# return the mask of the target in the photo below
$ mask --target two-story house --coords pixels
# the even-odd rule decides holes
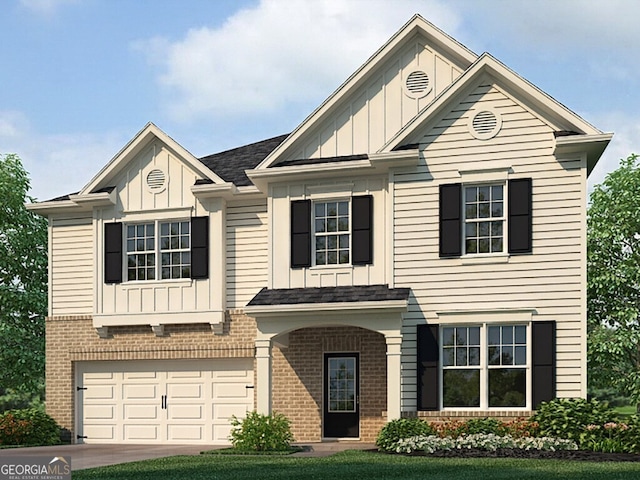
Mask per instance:
[[[291,420],[295,437],[301,441],[347,438],[371,441],[387,420],[414,415],[430,418],[484,416],[507,418],[529,415],[540,402],[556,397],[586,397],[586,179],[611,138],[487,54],[476,55],[417,14],[291,133],[198,159],[153,124],[148,124],[78,193],[29,206],[49,219],[49,315],[47,319],[47,410],[77,442],[227,443],[231,418],[252,410],[283,413]]]

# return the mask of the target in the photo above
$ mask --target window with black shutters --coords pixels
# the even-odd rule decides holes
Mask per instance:
[[[365,265],[373,263],[373,196],[366,195],[342,199],[313,201],[309,200],[291,201],[291,268],[302,268],[314,266],[349,265]]]
[[[530,178],[512,179],[505,183],[455,184],[440,185],[439,205],[440,257],[458,257],[464,255],[474,255],[491,254],[507,252],[511,254],[523,254],[532,252],[532,181]]]
[[[124,223],[117,222],[105,224],[105,283],[119,283],[123,281],[145,281],[196,278],[208,278],[208,217],[195,217],[189,220],[154,221],[141,223]]]

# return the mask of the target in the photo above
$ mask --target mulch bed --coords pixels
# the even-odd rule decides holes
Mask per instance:
[[[536,459],[549,459],[603,462],[611,461],[618,462],[640,462],[640,454],[618,453],[607,453],[577,450],[571,451],[546,451],[515,449],[499,449],[495,451],[490,451],[478,449],[456,449],[452,450],[439,450],[431,454],[427,454],[422,451],[417,451],[409,455],[418,456],[460,458],[513,458]]]

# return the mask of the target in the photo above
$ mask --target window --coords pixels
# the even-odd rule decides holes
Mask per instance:
[[[191,274],[190,221],[177,221],[175,222],[159,222],[130,225],[126,226],[127,277],[128,281],[144,280],[190,278]],[[156,258],[160,258],[159,265]],[[156,236],[158,230],[160,235]]]
[[[416,371],[418,409],[424,411],[437,411],[443,408],[494,408],[498,409],[535,408],[542,402],[551,401],[556,395],[556,322],[551,320],[515,324],[506,322],[475,325],[441,325],[430,323],[417,326],[417,359]]]
[[[483,185],[479,186],[468,186],[464,187],[465,254],[471,254],[494,253],[503,251],[504,229],[504,206],[503,185]]]
[[[189,278],[194,279],[209,279],[209,216],[199,217],[191,217],[190,221],[159,221],[124,225],[122,222],[109,222],[104,224],[104,242],[103,246],[104,260],[104,284],[119,284],[125,279],[129,281],[136,281]]]
[[[497,325],[485,324],[476,326],[446,326],[441,329],[442,387],[442,407],[447,408],[492,408],[496,407],[523,408],[527,406],[527,325]]]
[[[350,264],[350,228],[349,201],[336,201],[334,202],[314,202],[314,227],[315,249],[315,265]]]
[[[532,253],[532,178],[521,178],[509,179],[507,183],[483,184],[479,185],[445,184],[439,186],[439,253],[441,257],[458,257],[465,254],[469,255],[498,253],[506,251],[510,254]]]
[[[311,200],[293,200],[290,205],[291,232],[290,241],[291,253],[290,260],[292,268],[306,268],[316,265],[369,265],[373,263],[373,197],[370,195],[354,196],[347,200],[316,201],[312,204]]]

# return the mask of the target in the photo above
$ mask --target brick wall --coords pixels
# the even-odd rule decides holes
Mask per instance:
[[[374,441],[377,434],[386,421],[386,344],[383,335],[371,331],[350,327],[332,327],[328,328],[307,328],[289,333],[289,346],[285,348],[274,347],[272,366],[273,389],[272,406],[273,410],[284,414],[292,421],[293,433],[296,441],[322,441],[322,431],[323,370],[324,352],[360,353],[360,440],[368,442]]]
[[[168,325],[164,329],[165,336],[157,337],[148,326],[124,327],[109,327],[109,338],[103,339],[98,337],[90,316],[78,316],[48,317],[46,323],[46,400],[48,413],[65,429],[67,439],[74,439],[74,388],[74,363],[80,361],[105,360],[136,360],[238,358],[253,358],[255,354],[255,344],[256,328],[254,320],[238,311],[231,311],[227,316],[222,336],[214,334],[208,324]]]
[[[103,339],[98,337],[90,316],[47,317],[46,328],[47,367],[46,372],[47,412],[67,431],[67,439],[75,439],[74,410],[75,384],[74,362],[104,360],[143,360],[235,358],[255,357],[256,322],[237,309],[228,313],[222,336],[214,334],[207,324],[166,325],[164,337],[157,337],[149,326],[109,327],[109,338]],[[297,441],[322,441],[323,355],[332,352],[358,352],[360,356],[360,437],[362,441],[373,442],[379,430],[385,424],[386,408],[386,344],[383,336],[367,330],[350,327],[308,328],[290,333],[290,347],[283,349],[273,347],[272,378],[273,410],[286,415],[292,422],[293,433]]]

